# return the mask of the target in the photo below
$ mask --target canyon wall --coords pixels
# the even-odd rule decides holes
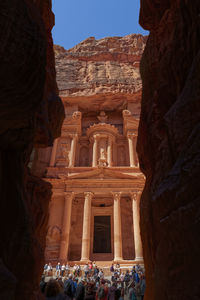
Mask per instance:
[[[84,110],[92,102],[93,109],[111,109],[116,105],[119,109],[126,105],[128,101],[134,101],[140,103],[141,95],[141,89],[142,85],[139,70],[139,64],[146,40],[145,36],[132,34],[124,37],[110,37],[97,40],[93,37],[88,38],[71,49],[67,50],[59,46],[54,46],[56,63],[57,79],[59,94],[63,100],[67,99],[75,104],[80,102]]]
[[[52,145],[53,139],[59,135],[64,113],[63,107],[59,97],[55,79],[54,57],[52,44],[51,31],[54,24],[54,17],[51,11],[51,1],[38,0],[34,1],[28,0],[19,1],[15,0],[5,0],[0,3],[1,18],[0,23],[0,87],[0,207],[0,300],[20,299],[29,300],[41,299],[38,286],[42,270],[48,212],[48,205],[51,195],[51,185],[34,176],[30,175],[28,165],[33,147],[46,147]]]
[[[200,212],[199,208],[200,196],[200,107],[199,103],[200,95],[200,41],[199,37],[200,27],[199,19],[200,9],[200,4],[198,0],[190,1],[167,1],[141,0],[140,23],[150,33],[140,66],[143,86],[141,114],[137,149],[139,154],[140,166],[146,177],[146,183],[141,202],[141,227],[147,282],[146,300],[174,299],[179,300],[200,298],[199,273],[198,266],[200,262],[199,252],[200,246]]]

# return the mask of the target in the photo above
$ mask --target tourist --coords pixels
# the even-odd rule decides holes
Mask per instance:
[[[107,300],[108,298],[108,288],[106,284],[106,282],[103,278],[100,282],[100,284],[97,290],[96,295],[96,300]]]
[[[85,280],[83,277],[80,282],[77,286],[76,292],[75,295],[75,299],[78,300],[84,300],[85,298]]]
[[[137,300],[136,294],[135,285],[134,281],[132,281],[129,283],[128,290],[128,300]]]
[[[64,299],[70,300],[69,298],[64,296],[65,295],[61,293],[61,288],[58,282],[59,281],[53,280],[55,279],[50,279],[46,286],[45,291],[46,300],[66,300]]]
[[[63,263],[61,267],[61,275],[63,278],[65,271],[65,264]]]
[[[136,272],[138,272],[142,271],[142,269],[140,265],[138,263],[135,268]]]
[[[45,278],[45,277],[46,276],[42,275],[40,283],[40,289],[43,294],[44,294],[46,285]]]
[[[80,265],[77,265],[77,276],[80,277],[81,273],[81,269]]]
[[[99,272],[99,270],[97,266],[96,265],[93,272],[93,274],[95,281],[98,276]]]
[[[92,282],[94,281],[90,282],[86,285],[86,289],[85,300],[95,300],[96,291],[94,282]]]
[[[64,294],[68,296],[71,299],[73,299],[76,291],[75,292],[75,287],[74,283],[72,279],[72,274],[69,274],[69,278],[64,282]]]
[[[104,278],[104,273],[102,269],[101,268],[98,274],[98,276],[100,280]]]
[[[89,272],[89,268],[87,262],[84,267],[85,277],[86,279],[88,276]]]
[[[62,278],[63,277],[58,277],[57,280],[61,288],[61,292],[64,293],[64,284]]]
[[[124,288],[124,276],[125,278],[123,271],[120,275],[121,288]]]
[[[89,262],[88,266],[89,270],[89,275],[93,274],[92,273],[93,266],[92,262]]]
[[[141,275],[140,286],[141,296],[141,300],[145,299],[144,298],[144,295],[146,286],[146,282],[145,277],[144,275]]]
[[[70,271],[70,268],[68,262],[67,263],[65,267],[65,271],[67,277],[68,276]]]
[[[54,275],[52,274],[53,268],[50,262],[48,265],[47,271],[47,275],[50,276]]]
[[[110,268],[111,276],[114,276],[114,270],[115,272],[114,268],[114,264],[112,263]]]
[[[116,265],[116,269],[115,267],[116,271],[118,271],[120,272],[120,265],[117,261]]]
[[[108,288],[105,284],[106,282],[103,278],[100,282],[100,284],[97,290],[96,295],[96,300],[107,300],[108,298]]]
[[[117,284],[118,283],[113,282],[112,286],[108,289],[108,300],[116,300],[115,297],[116,299]]]
[[[124,300],[124,288],[122,288],[121,291],[119,300]]]
[[[135,284],[138,284],[140,280],[140,279],[138,274],[135,270],[132,275],[133,281],[134,279]]]
[[[125,294],[127,294],[128,290],[128,286],[131,278],[130,277],[129,270],[127,270],[125,276],[124,275],[125,289]]]
[[[73,268],[73,272],[72,270],[74,276],[76,276],[77,268],[77,266],[78,265],[74,264]]]
[[[56,266],[56,276],[59,277],[61,272],[61,266],[59,261],[58,264]]]
[[[96,266],[96,262],[94,260],[93,265],[93,270]]]
[[[44,273],[43,271],[44,275],[48,275],[48,264],[45,264],[44,267]]]

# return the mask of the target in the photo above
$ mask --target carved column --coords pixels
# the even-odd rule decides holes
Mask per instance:
[[[131,133],[128,133],[127,135],[129,147],[129,153],[130,163],[130,167],[137,167],[138,165],[138,163],[136,151],[136,138],[137,138],[135,134]]]
[[[121,192],[113,192],[114,204],[113,208],[114,228],[114,259],[115,261],[119,261],[123,260],[122,253],[122,241],[121,222],[121,213],[120,202]]]
[[[50,163],[50,167],[54,167],[55,163],[56,153],[57,149],[58,139],[55,139],[53,145],[51,155]]]
[[[108,166],[111,167],[112,165],[112,139],[109,135],[108,140],[107,155]]]
[[[138,161],[136,149],[137,137],[136,133],[135,135],[134,133],[132,138],[133,142],[133,156],[134,166],[137,167],[138,167]]]
[[[90,252],[90,236],[91,218],[91,202],[93,195],[94,194],[90,192],[86,192],[84,193],[85,197],[84,207],[83,218],[83,223],[82,242],[82,246],[81,257],[81,261],[87,261],[89,260]]]
[[[141,261],[142,260],[143,262],[143,254],[141,238],[140,231],[140,206],[139,208],[140,203],[141,191],[138,191],[130,193],[132,200],[133,219],[134,238],[135,246],[135,260]]]
[[[93,141],[94,139],[93,144],[93,154],[92,167],[96,167],[97,165],[97,156],[98,152],[97,154],[98,150],[98,142],[96,134],[95,136],[94,134]]]
[[[60,249],[60,261],[62,262],[66,262],[68,259],[69,241],[70,230],[71,224],[71,219],[72,205],[72,201],[74,197],[74,193],[65,193],[65,200],[63,216],[63,220],[62,231]]]
[[[77,138],[78,137],[77,134],[75,134],[72,136],[71,147],[69,161],[69,167],[74,167],[75,161],[76,150]]]

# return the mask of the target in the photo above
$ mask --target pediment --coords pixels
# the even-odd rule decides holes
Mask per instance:
[[[68,174],[67,178],[65,179],[130,179],[128,180],[138,178],[138,176],[134,175],[130,175],[119,171],[111,170],[105,167],[102,167],[98,168],[94,169],[96,170],[88,171],[76,174]]]

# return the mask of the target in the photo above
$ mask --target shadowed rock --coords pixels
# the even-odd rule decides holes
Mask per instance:
[[[200,239],[199,233],[200,227],[199,209],[200,193],[199,181],[200,177],[200,91],[199,85],[200,77],[200,47],[199,32],[200,28],[199,21],[200,5],[199,1],[149,1],[141,0],[140,23],[145,29],[151,30],[141,63],[141,73],[143,85],[142,108],[139,129],[138,145],[137,146],[141,168],[147,178],[141,202],[141,226],[147,281],[147,292],[145,296],[146,300],[171,299],[200,299],[200,290],[198,280],[198,274]]]

